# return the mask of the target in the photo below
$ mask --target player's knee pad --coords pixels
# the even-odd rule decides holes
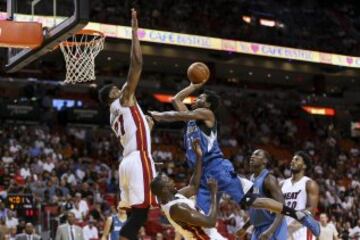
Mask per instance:
[[[132,240],[137,240],[138,238],[138,233],[140,229],[144,224],[146,222],[149,210],[149,208],[132,208],[131,213],[128,218],[124,225],[120,231],[120,236],[126,237],[127,239]]]
[[[247,192],[249,193],[245,194],[243,198],[240,203],[242,207],[247,208],[251,207],[254,202],[259,196],[260,195],[251,192]]]

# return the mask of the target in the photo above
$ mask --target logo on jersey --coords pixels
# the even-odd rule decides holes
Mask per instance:
[[[284,196],[285,200],[293,200],[297,199],[299,194],[300,194],[301,190],[300,190],[296,192],[292,192],[284,193]]]

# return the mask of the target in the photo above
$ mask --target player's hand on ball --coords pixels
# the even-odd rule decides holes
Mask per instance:
[[[210,190],[210,191],[214,193],[215,191],[216,193],[218,189],[218,185],[216,180],[212,178],[209,178],[207,184],[208,182],[208,186]]]
[[[201,158],[203,154],[201,148],[200,144],[200,140],[198,139],[194,139],[192,143],[192,147],[194,151],[199,158]]]
[[[133,31],[137,31],[138,29],[138,25],[137,12],[133,7],[131,10],[131,23],[132,29]]]

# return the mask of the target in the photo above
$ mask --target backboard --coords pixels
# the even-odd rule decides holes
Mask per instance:
[[[4,70],[9,73],[16,72],[55,48],[62,42],[85,27],[89,21],[89,0],[7,0],[7,13],[0,13],[2,14],[1,18],[15,21],[30,22],[38,22],[42,23],[44,40],[40,47],[33,49],[15,49],[9,48],[7,59],[7,63]]]

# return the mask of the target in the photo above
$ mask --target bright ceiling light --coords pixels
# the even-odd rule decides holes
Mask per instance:
[[[264,26],[271,27],[275,27],[276,23],[274,20],[264,19],[260,19],[260,24]]]

